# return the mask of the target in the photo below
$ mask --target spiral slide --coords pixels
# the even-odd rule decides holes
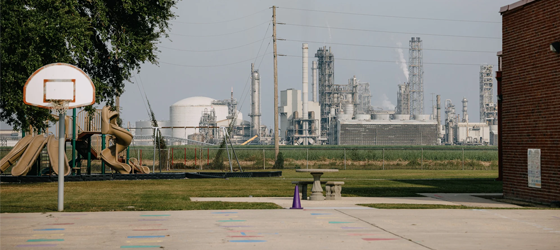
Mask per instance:
[[[109,110],[107,106],[102,109],[102,119],[101,130],[102,134],[107,134],[115,136],[115,144],[109,147],[101,152],[101,159],[111,168],[119,173],[123,174],[127,174],[131,172],[131,166],[125,163],[118,162],[118,157],[119,153],[123,152],[131,143],[133,137],[132,134],[123,128],[119,127],[117,123],[118,112]]]

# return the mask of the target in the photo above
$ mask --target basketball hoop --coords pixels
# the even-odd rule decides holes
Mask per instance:
[[[70,100],[51,100],[48,102],[50,102],[52,106],[51,109],[56,110],[54,111],[58,114],[66,114],[69,108],[69,104]]]

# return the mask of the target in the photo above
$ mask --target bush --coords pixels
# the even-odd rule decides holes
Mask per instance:
[[[284,167],[284,158],[282,152],[279,152],[277,158],[273,167],[273,169],[283,169]]]

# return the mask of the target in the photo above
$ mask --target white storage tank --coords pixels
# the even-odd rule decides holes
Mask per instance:
[[[164,127],[170,127],[171,125],[170,121],[168,120],[164,120],[162,121],[158,121],[158,125],[161,129],[162,135],[165,136],[170,136],[172,135],[171,131],[173,131],[169,128],[161,128]]]
[[[414,116],[414,120],[421,121],[426,121],[431,120],[430,117],[430,115],[424,114],[417,114],[415,115]]]
[[[190,97],[179,101],[170,106],[170,126],[177,127],[194,127],[199,126],[201,115],[204,110],[210,110],[213,108],[215,111],[217,121],[224,120],[228,115],[228,109],[227,105],[211,105],[215,99],[207,97],[197,96],[195,97]],[[172,133],[173,137],[182,138],[186,139],[188,135],[195,133],[199,129],[191,128],[174,128]]]
[[[389,117],[390,119],[390,115],[388,114],[374,114],[374,119],[377,120],[390,120]]]
[[[355,119],[356,120],[371,120],[371,115],[369,114],[356,114]]]
[[[152,126],[151,121],[143,120],[139,121],[136,121],[135,126],[135,136],[150,136],[154,133],[153,132],[151,128]]]
[[[410,119],[410,115],[406,114],[394,114],[393,116],[394,120],[403,121],[408,120]]]

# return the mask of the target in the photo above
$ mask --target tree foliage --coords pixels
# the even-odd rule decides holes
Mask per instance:
[[[85,71],[91,78],[96,88],[96,103],[106,103],[113,106],[113,97],[121,95],[124,90],[124,82],[129,79],[133,71],[140,70],[140,65],[145,62],[157,63],[157,44],[161,37],[166,37],[169,29],[169,21],[175,17],[171,9],[176,4],[176,0],[144,0],[140,1],[121,0],[1,0],[1,52],[0,119],[17,128],[26,128],[30,125],[42,130],[48,126],[45,122],[52,119],[48,110],[25,105],[23,101],[23,86],[30,75],[44,65],[57,62],[73,64]]]

